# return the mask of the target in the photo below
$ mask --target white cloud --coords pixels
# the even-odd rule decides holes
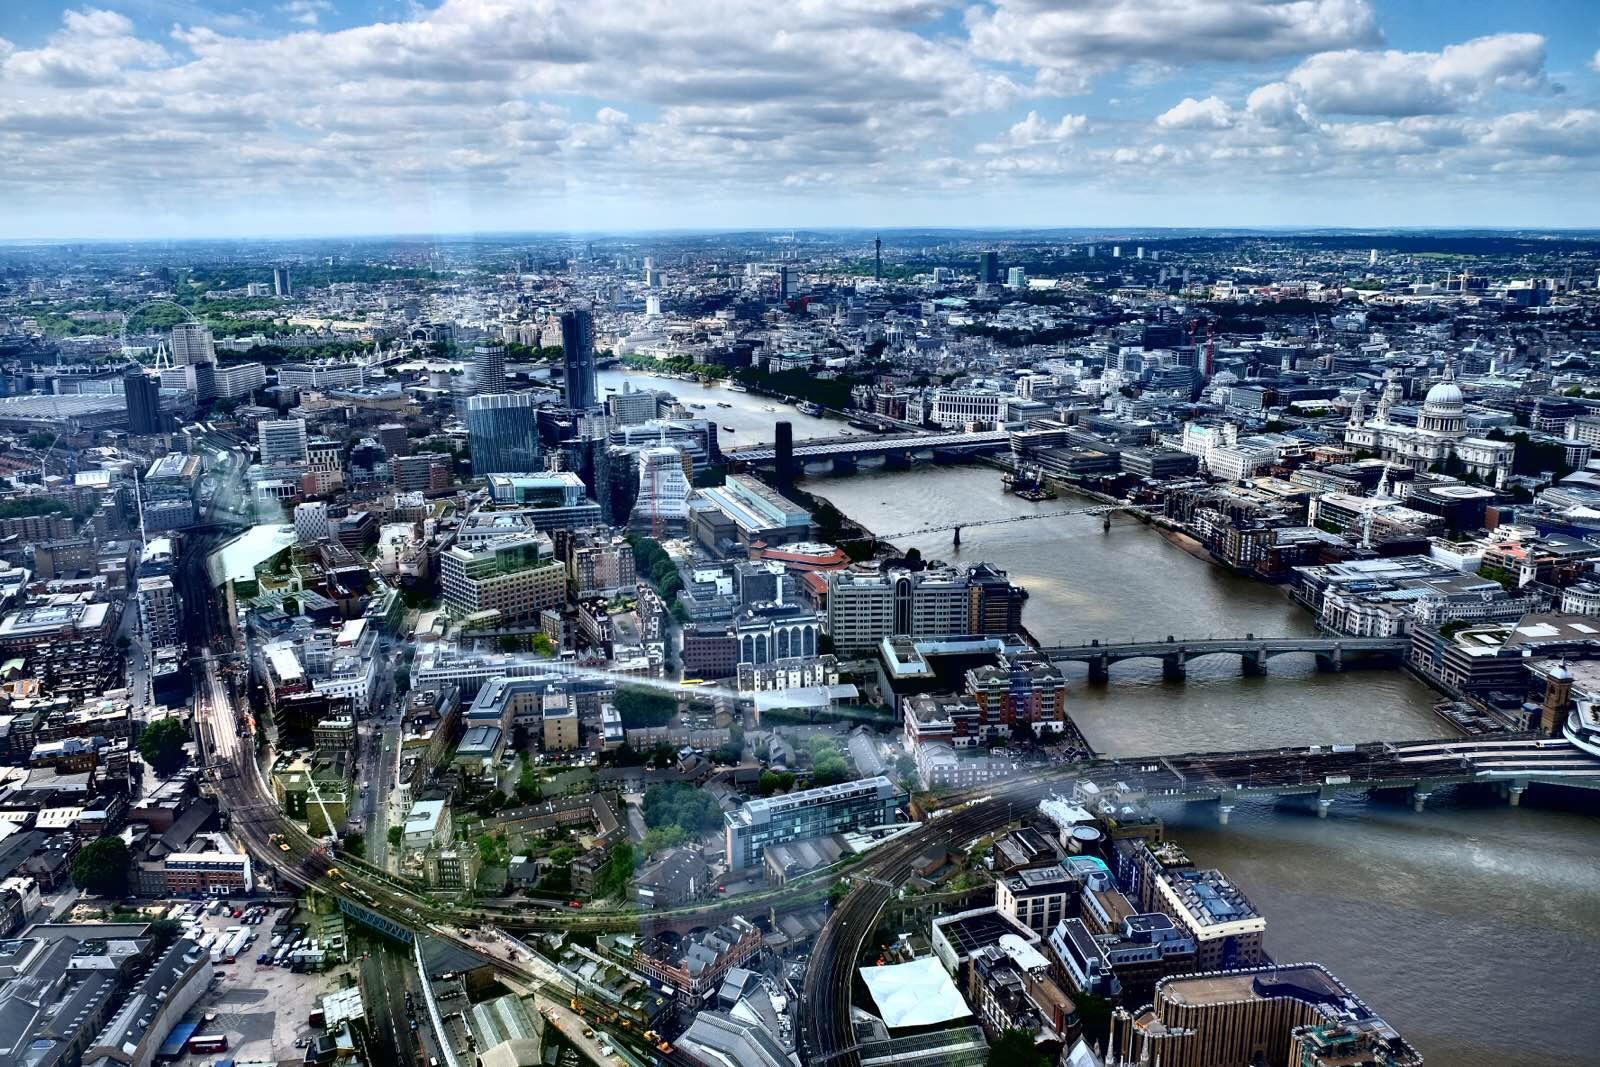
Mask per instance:
[[[1256,61],[1379,41],[1376,19],[1369,0],[1107,0],[1094,4],[1051,0],[997,0],[992,6],[970,9],[966,21],[980,54],[1041,67],[1105,69],[1141,59],[1167,64],[1215,61]]]
[[[1537,34],[1511,33],[1484,37],[1448,47],[1438,53],[1389,51],[1369,52],[1350,50],[1323,53],[1310,57],[1293,70],[1286,79],[1310,109],[1325,114],[1398,116],[1449,113],[1495,89],[1534,90],[1544,86],[1545,39]]]
[[[319,24],[321,15],[333,10],[332,0],[290,0],[279,7],[279,11],[286,15],[290,20],[306,26],[315,26]]]
[[[0,52],[0,76],[40,86],[78,88],[115,82],[126,70],[160,64],[169,57],[160,45],[137,38],[131,21],[124,16],[105,10],[87,8],[63,13],[63,29],[50,37],[43,47],[35,49],[17,49],[8,43]]]
[[[9,218],[76,218],[71,206],[84,203],[139,219],[256,215],[269,203],[296,217],[302,205],[428,218],[417,206],[467,204],[466,210],[568,225],[567,205],[597,198],[659,203],[668,213],[691,201],[771,205],[775,189],[826,207],[859,196],[894,204],[943,191],[1004,196],[1005,183],[1093,182],[1114,168],[1119,192],[1138,182],[1159,190],[1208,166],[1215,185],[1279,178],[1296,191],[1347,175],[1364,181],[1377,172],[1487,176],[1519,169],[1574,175],[1596,151],[1593,110],[1495,110],[1503,92],[1546,91],[1542,38],[1506,33],[1424,53],[1350,49],[1378,41],[1368,0],[1070,0],[992,0],[953,21],[947,0],[801,0],[781,8],[748,0],[705,0],[690,18],[681,6],[594,0],[446,0],[401,19],[330,31],[326,0],[278,0],[268,10],[298,21],[291,32],[222,32],[216,23],[175,27],[166,38],[141,37],[127,17],[105,10],[70,11],[44,43],[23,49],[0,40],[0,197]],[[1126,72],[1115,102],[1093,99],[1066,115],[1046,98],[1087,92],[1112,67]],[[1176,105],[1148,106],[1142,87],[1183,66],[1196,81]],[[1288,57],[1286,76],[1239,95],[1262,76],[1258,63]],[[1025,98],[1037,108],[1014,118]]]
[[[1035,111],[1029,111],[1026,117],[1012,126],[998,140],[978,145],[978,151],[987,154],[996,154],[1013,150],[1059,146],[1080,136],[1088,127],[1088,118],[1083,115],[1066,115],[1055,123],[1043,118]]]
[[[1202,100],[1188,97],[1157,118],[1156,125],[1164,129],[1223,129],[1234,125],[1235,117],[1232,107],[1218,97],[1212,96]]]

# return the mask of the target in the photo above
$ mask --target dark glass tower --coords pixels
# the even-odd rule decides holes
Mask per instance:
[[[163,420],[160,405],[159,380],[136,368],[127,371],[124,378],[125,399],[130,433],[137,435],[163,432]]]
[[[576,410],[586,410],[598,406],[592,314],[586,309],[571,309],[561,314],[561,328],[567,399],[567,407]]]

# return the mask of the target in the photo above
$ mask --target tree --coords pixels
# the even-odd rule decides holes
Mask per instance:
[[[547,858],[548,866],[537,887],[541,892],[562,896],[570,894],[572,886],[571,879],[571,866],[576,854],[572,847],[562,846],[553,850]]]
[[[645,835],[643,843],[646,854],[652,855],[683,844],[688,837],[682,827],[675,824],[648,829]]]
[[[366,852],[366,841],[363,834],[352,832],[344,835],[341,842],[341,852],[359,858],[364,857]]]
[[[554,656],[556,652],[555,644],[551,637],[542,631],[532,636],[531,644],[533,652],[541,656],[548,657]]]
[[[633,876],[635,857],[633,844],[627,841],[622,841],[613,848],[608,862],[596,872],[595,895],[599,897],[608,897],[616,899],[626,899]]]
[[[161,776],[169,775],[183,765],[186,760],[184,746],[188,739],[188,728],[182,721],[174,717],[168,716],[147,725],[139,737],[138,750],[146,762]]]
[[[763,796],[769,796],[775,793],[786,792],[793,784],[794,779],[793,775],[787,772],[776,772],[769,770],[763,772],[758,781],[757,792]]]
[[[988,1063],[994,1067],[1049,1067],[1050,1060],[1039,1052],[1032,1035],[1022,1030],[1006,1029],[989,1045]]]
[[[901,755],[895,759],[895,772],[898,779],[901,783],[916,783],[918,779],[918,770],[915,760],[907,755]]]
[[[638,686],[624,686],[617,689],[613,698],[613,703],[621,717],[624,728],[629,729],[665,726],[677,712],[677,699],[650,689]]]
[[[642,802],[646,827],[679,826],[690,838],[713,828],[721,822],[721,810],[713,796],[686,783],[674,782],[650,786]]]
[[[131,857],[126,844],[120,836],[102,836],[86,844],[74,858],[71,871],[74,885],[102,897],[121,897],[127,893]]]
[[[398,848],[402,845],[404,834],[403,826],[396,825],[390,827],[387,832],[387,840],[389,845],[394,848]]]
[[[525,755],[521,761],[521,767],[518,784],[516,788],[517,800],[524,805],[532,804],[542,799],[542,791],[540,783],[535,774],[532,762]]]

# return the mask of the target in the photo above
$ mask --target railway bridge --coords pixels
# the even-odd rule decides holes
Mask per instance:
[[[1236,655],[1246,676],[1265,674],[1269,659],[1286,654],[1313,653],[1321,671],[1339,671],[1350,665],[1347,660],[1376,661],[1391,666],[1405,655],[1410,643],[1406,638],[1318,637],[1262,638],[1248,633],[1240,637],[1185,639],[1169,636],[1159,641],[1104,643],[1097,640],[1076,646],[1050,646],[1040,651],[1054,663],[1079,662],[1088,664],[1090,681],[1102,682],[1108,679],[1110,665],[1127,660],[1152,659],[1161,661],[1164,677],[1170,680],[1184,679],[1189,661],[1211,655]]]

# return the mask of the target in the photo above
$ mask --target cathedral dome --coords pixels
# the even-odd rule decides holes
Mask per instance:
[[[1424,410],[1434,413],[1458,413],[1463,410],[1465,401],[1464,395],[1459,387],[1451,380],[1447,379],[1436,384],[1426,394]]]

